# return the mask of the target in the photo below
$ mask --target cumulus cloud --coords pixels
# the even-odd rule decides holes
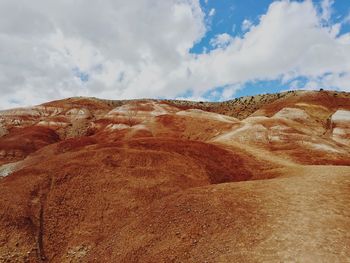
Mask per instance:
[[[334,4],[334,0],[323,0],[321,3],[321,11],[322,11],[321,15],[321,19],[327,21],[331,18],[332,10],[332,5]]]
[[[215,15],[216,11],[214,8],[212,8],[209,13],[208,15],[210,16],[210,17]]]
[[[340,24],[325,26],[322,22],[322,18],[311,1],[299,2],[279,1],[271,4],[266,14],[262,15],[258,24],[254,26],[242,37],[237,37],[224,49],[218,48],[197,58],[190,62],[194,88],[199,94],[213,86],[244,83],[253,80],[271,80],[280,79],[285,83],[303,76],[311,81],[318,80],[320,84],[325,79],[330,88],[350,89],[345,84],[345,80],[350,71],[350,48],[349,33],[339,35]],[[194,79],[197,76],[204,76],[207,72],[211,76]],[[333,77],[324,78],[325,75],[331,73]]]
[[[224,34],[219,34],[214,37],[214,38],[210,40],[210,43],[213,47],[218,48],[218,47],[221,48],[225,47],[230,44],[230,43],[234,38],[228,34],[226,33],[222,33]]]
[[[242,22],[241,30],[242,28],[242,32],[243,30],[244,32],[249,30],[251,28],[253,24],[250,20],[246,19]]]
[[[349,89],[350,59],[350,33],[340,34],[341,24],[323,23],[331,14],[332,1],[323,1],[321,13],[311,1],[295,2],[285,0],[273,2],[255,25],[250,24],[243,36],[232,36],[226,33],[217,36],[211,41],[212,49],[202,54],[191,54],[190,49],[203,38],[208,30],[208,15],[204,14],[198,0],[168,0],[164,1],[142,0],[127,1],[119,0],[88,1],[2,0],[0,4],[0,108],[39,103],[44,101],[72,96],[94,96],[113,99],[151,97],[178,97],[189,92],[195,98],[200,98],[217,87],[229,87],[222,96],[227,98],[245,83],[249,81],[281,79],[286,83],[302,76],[309,80],[310,85],[324,85],[337,89]]]
[[[348,91],[350,91],[349,85],[350,81],[350,74],[349,72],[346,72],[342,73],[327,73],[321,76],[313,78],[308,79],[308,80],[305,85],[302,85],[301,88],[306,89],[312,90],[321,88],[326,89],[338,89]]]
[[[350,11],[349,14],[344,18],[343,23],[348,24],[350,24]]]
[[[2,94],[0,101],[1,107],[14,106],[9,101],[19,101],[23,104],[37,103],[50,99],[81,95],[116,98],[167,95],[162,89],[167,81],[168,75],[181,66],[185,58],[189,56],[189,50],[205,33],[204,15],[197,0],[178,0],[156,1],[148,0],[126,1],[121,0],[87,1],[73,1],[67,0],[57,1],[35,0],[31,1],[19,0],[2,0],[0,5],[0,86]],[[88,82],[80,81],[78,71],[90,77]]]

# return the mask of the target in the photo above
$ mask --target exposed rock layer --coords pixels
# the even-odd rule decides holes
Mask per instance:
[[[93,98],[74,98],[46,103],[32,108],[14,109],[0,112],[0,262],[292,262],[347,262],[350,258],[350,153],[350,97],[349,93],[300,91],[243,98],[220,103],[150,100],[110,101]]]

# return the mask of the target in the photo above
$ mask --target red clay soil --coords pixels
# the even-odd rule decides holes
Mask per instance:
[[[0,138],[0,164],[17,161],[25,158],[29,154],[34,152],[43,147],[56,142],[59,141],[59,136],[52,130],[48,128],[44,127],[34,126],[35,127],[16,128],[12,128],[8,134]]]
[[[302,103],[322,106],[332,111],[334,111],[339,108],[344,109],[350,109],[350,93],[340,92],[320,91],[322,92],[307,92],[303,94],[295,92],[291,92],[285,97],[265,105],[260,108],[258,112],[263,112],[267,116],[271,116],[279,111],[284,108],[289,107],[299,107],[295,104]]]
[[[89,135],[80,136],[78,131],[72,138],[61,140],[55,131],[46,127],[35,126],[12,128],[9,134],[0,138],[0,151],[18,151],[22,154],[9,159],[2,157],[0,165],[0,178],[0,262],[293,262],[350,262],[350,169],[349,146],[335,142],[330,135],[320,135],[314,131],[314,126],[279,118],[263,118],[254,124],[265,125],[268,131],[279,124],[288,128],[292,135],[278,134],[286,140],[267,144],[251,141],[241,142],[235,138],[235,132],[250,123],[202,112],[184,112],[173,104],[147,100],[127,102],[106,101],[84,98],[74,98],[46,104],[66,109],[83,107],[94,113],[87,121],[91,127]],[[298,103],[310,105],[319,104],[332,114],[338,109],[345,109],[349,102],[346,94],[337,95],[342,99],[320,101],[324,94],[310,93],[295,95],[300,99],[295,101],[293,93],[277,96],[273,106],[265,106],[257,115],[267,112],[267,117],[286,107],[298,107]],[[144,121],[136,125],[125,125],[124,111],[118,111],[120,122],[107,115],[111,109],[129,104],[141,112],[137,118]],[[320,148],[312,150],[307,143],[299,144],[291,139],[302,135],[306,142],[312,142]],[[20,163],[1,164],[24,159]],[[167,111],[158,115],[161,109]]]
[[[91,253],[98,244],[112,233],[116,233],[124,224],[129,223],[145,208],[152,203],[174,193],[182,191],[186,189],[220,183],[247,180],[253,176],[250,167],[245,167],[245,155],[222,149],[216,146],[200,142],[155,138],[133,140],[123,143],[109,143],[90,145],[91,141],[80,143],[80,149],[75,145],[62,151],[63,142],[58,144],[56,154],[49,157],[49,151],[41,151],[41,158],[29,168],[14,173],[1,181],[2,193],[0,197],[1,225],[5,226],[9,224],[15,226],[15,230],[11,227],[2,227],[1,232],[1,248],[15,254],[17,260],[29,259],[34,260],[44,258],[51,262],[60,262],[69,255],[69,247],[85,243]],[[44,163],[40,161],[45,155],[47,159]],[[12,247],[14,241],[20,244]]]
[[[109,105],[104,101],[96,99],[90,98],[86,98],[80,97],[82,98],[72,98],[61,100],[54,101],[42,104],[42,106],[47,106],[51,107],[64,108],[68,109],[71,108],[87,108],[92,111],[99,110],[111,110],[113,107]]]

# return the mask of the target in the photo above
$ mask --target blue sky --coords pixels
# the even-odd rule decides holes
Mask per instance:
[[[215,10],[214,16],[210,19],[210,29],[202,40],[191,49],[191,52],[196,53],[202,53],[204,48],[210,49],[211,47],[209,43],[212,38],[217,34],[226,33],[234,35],[241,35],[243,34],[241,26],[244,20],[248,19],[254,23],[258,23],[260,15],[265,14],[270,4],[275,1],[267,0],[211,0],[200,0],[200,4],[203,11],[209,16],[211,10]],[[350,14],[350,0],[334,0],[332,6],[332,13],[331,20],[333,23],[340,22]],[[350,23],[345,23],[342,27],[340,33],[350,32]],[[314,0],[313,2],[317,8],[321,9],[322,0]],[[304,2],[300,0],[294,2]]]
[[[245,32],[242,28],[243,21],[248,20],[254,23],[258,23],[259,17],[263,14],[265,14],[269,6],[274,1],[268,0],[262,0],[258,1],[252,0],[239,1],[231,0],[201,0],[200,2],[202,9],[207,14],[207,21],[209,30],[203,38],[191,48],[191,53],[198,54],[212,50],[214,47],[210,44],[210,40],[214,38],[216,35],[226,33],[235,36],[243,36]],[[275,93],[288,88],[278,80],[273,80],[271,81],[253,81],[244,84],[242,88],[237,91],[233,97],[237,97],[253,95],[263,93]],[[217,95],[222,91],[223,87],[219,87],[215,90],[219,92],[207,92],[202,98],[212,101],[218,101],[222,99]],[[337,8],[344,10],[346,0],[341,3],[337,2]],[[183,94],[183,98],[192,97],[192,93],[191,92]],[[320,1],[313,1],[318,5],[320,5]],[[341,17],[347,14],[346,12],[342,12]],[[344,32],[348,30],[343,27]]]
[[[210,44],[210,40],[214,38],[217,34],[227,33],[233,36],[243,36],[246,31],[242,30],[242,24],[244,20],[248,20],[255,24],[259,23],[259,17],[267,12],[270,4],[275,1],[267,0],[243,0],[201,0],[200,3],[202,8],[207,15],[208,19],[209,29],[204,38],[193,46],[191,53],[198,54],[212,50],[213,48]],[[251,81],[243,84],[242,87],[231,97],[236,97],[254,95],[262,93],[274,93],[290,89],[290,82],[284,83],[280,80],[276,79],[277,80],[259,81]],[[341,23],[350,13],[350,0],[336,0],[332,2],[332,9],[329,23]],[[343,23],[339,34],[350,33],[350,21],[347,23]],[[211,96],[212,92],[208,92],[204,97],[204,99],[213,100],[223,100],[218,96]],[[314,0],[313,3],[317,7],[321,13],[321,8],[322,0]],[[302,83],[306,83],[305,79],[301,77],[297,79]],[[222,90],[222,87],[217,87],[218,91]],[[210,12],[214,13],[214,15],[210,17]],[[297,2],[304,2],[302,1],[294,1]]]
[[[223,101],[241,96],[276,92],[294,89],[328,89],[350,91],[350,0],[185,0],[112,0],[88,1],[0,0],[0,109],[31,105],[74,96],[89,96],[110,99],[156,98]]]
[[[261,14],[264,14],[272,1],[262,0],[257,1],[251,0],[240,1],[228,0],[211,0],[207,1],[201,0],[200,2],[203,9],[208,16],[210,14],[211,10],[215,10],[215,14],[213,16],[210,20],[210,29],[204,38],[197,44],[193,47],[192,52],[197,53],[201,53],[204,47],[211,49],[209,43],[212,38],[217,34],[226,33],[234,35],[242,35],[243,33],[241,28],[242,22],[246,19],[257,22],[258,18]]]

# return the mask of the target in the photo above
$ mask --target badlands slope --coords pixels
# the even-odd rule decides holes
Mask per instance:
[[[350,93],[324,91],[314,92],[299,91],[243,98],[220,103],[150,100],[115,101],[92,98],[74,98],[46,103],[35,107],[0,111],[0,262],[350,262]]]

